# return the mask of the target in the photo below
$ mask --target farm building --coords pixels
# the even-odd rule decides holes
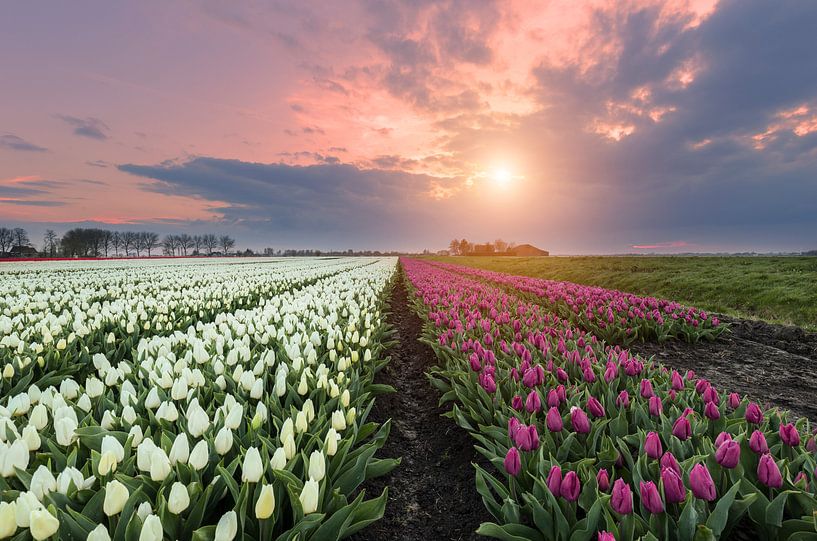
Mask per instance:
[[[508,255],[519,256],[548,256],[549,252],[536,247],[530,244],[523,244],[510,248],[508,251]]]

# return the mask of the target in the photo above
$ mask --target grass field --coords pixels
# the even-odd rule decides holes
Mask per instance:
[[[714,311],[744,317],[761,319],[772,322],[798,325],[812,331],[817,330],[817,257],[662,257],[592,256],[570,257],[435,257],[429,259],[444,261],[502,272],[592,285],[666,298]]]

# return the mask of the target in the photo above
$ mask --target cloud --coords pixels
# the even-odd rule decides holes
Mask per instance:
[[[76,135],[93,139],[102,140],[108,139],[109,127],[102,121],[96,118],[91,117],[81,118],[65,115],[57,115],[55,116],[73,128],[73,133]]]
[[[109,167],[110,163],[102,160],[94,160],[92,161],[86,161],[85,164],[94,167],[102,168],[106,168]]]
[[[633,245],[629,246],[634,249],[640,250],[653,249],[664,249],[683,248],[687,248],[694,247],[695,245],[686,241],[671,241],[667,242],[662,242],[651,244]]]
[[[31,152],[47,152],[48,149],[37,145],[23,139],[13,134],[8,133],[6,134],[0,135],[0,148],[4,148],[12,150]]]

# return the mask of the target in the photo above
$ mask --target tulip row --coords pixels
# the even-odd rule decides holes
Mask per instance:
[[[152,262],[105,262],[92,264],[71,262],[10,264],[3,267],[3,279],[0,286],[0,364],[3,368],[0,392],[15,394],[49,373],[56,383],[65,377],[83,378],[85,363],[65,360],[103,352],[110,360],[118,362],[144,337],[169,334],[199,322],[209,322],[218,314],[254,306],[262,299],[286,290],[307,285],[318,279],[350,268],[353,264],[346,259],[321,263],[282,262],[247,265],[204,264],[194,267],[189,261],[162,266]]]
[[[569,320],[575,325],[610,343],[628,345],[637,341],[665,340],[673,338],[693,342],[703,339],[714,340],[729,328],[715,317],[699,309],[688,307],[674,301],[640,296],[615,290],[566,282],[519,276],[445,263],[434,263],[442,268],[486,280],[509,288],[515,293],[545,306],[547,310]]]
[[[254,306],[225,312],[167,332],[142,334],[134,346],[115,359],[103,352],[91,354],[93,344],[85,340],[81,355],[63,355],[65,364],[81,364],[82,378],[45,375],[19,392],[5,394],[0,404],[0,538],[23,539],[220,539],[334,540],[346,537],[382,516],[388,492],[367,501],[358,487],[365,480],[388,472],[398,461],[374,457],[387,438],[390,426],[366,422],[375,395],[390,389],[373,383],[373,375],[386,361],[382,355],[389,339],[383,316],[384,295],[394,272],[394,259],[289,263],[279,292],[254,296]],[[225,284],[222,273],[251,274],[251,269],[221,264],[217,280]],[[266,274],[265,265],[255,262],[257,273]],[[56,355],[57,343],[43,353]],[[90,333],[100,339],[107,345],[107,335]]]
[[[414,294],[417,312],[425,319],[423,338],[436,352],[441,364],[431,372],[432,381],[443,393],[443,401],[454,403],[449,415],[477,439],[477,449],[493,464],[494,472],[476,466],[476,486],[496,522],[483,524],[478,533],[506,540],[660,539],[665,540],[719,539],[737,528],[750,527],[767,539],[817,539],[815,484],[815,441],[804,418],[790,424],[785,411],[767,410],[736,394],[727,395],[693,373],[682,374],[605,343],[543,307],[482,281],[421,261],[408,259],[401,262]]]

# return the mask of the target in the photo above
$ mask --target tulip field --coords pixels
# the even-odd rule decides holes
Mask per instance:
[[[534,282],[416,260],[402,262],[413,291],[417,310],[426,321],[424,337],[440,359],[440,366],[432,371],[432,381],[452,405],[451,416],[477,440],[477,448],[493,465],[492,471],[476,466],[476,486],[495,521],[481,525],[479,534],[507,540],[715,539],[725,537],[741,522],[764,539],[816,539],[815,442],[806,419],[790,422],[785,411],[763,411],[757,403],[716,388],[690,371],[683,374],[630,354],[581,328],[588,320],[551,310],[551,297],[543,304],[526,300]],[[523,284],[518,296],[493,284]],[[593,298],[580,301],[592,307]],[[609,302],[607,293],[598,303]]]
[[[399,460],[374,457],[388,435],[390,426],[365,422],[375,395],[390,389],[372,382],[389,339],[384,318],[384,301],[395,271],[396,259],[373,259],[189,261],[122,261],[9,264],[0,268],[0,393],[0,538],[105,540],[216,539],[337,539],[348,536],[382,516],[388,491],[370,497],[357,489],[365,480],[388,472]]]
[[[0,273],[0,539],[153,540],[314,540],[365,539],[366,527],[383,518],[390,503],[389,478],[400,473],[400,456],[383,456],[393,426],[410,427],[415,411],[394,411],[374,422],[379,396],[396,391],[381,375],[398,340],[420,340],[433,353],[426,380],[414,377],[409,384],[438,390],[453,429],[468,431],[483,461],[475,461],[469,483],[487,515],[476,534],[509,541],[712,540],[743,534],[762,539],[817,540],[817,444],[807,420],[718,387],[689,370],[672,369],[628,350],[633,342],[718,340],[729,328],[713,315],[675,302],[569,283],[514,276],[425,259],[349,258],[64,261],[3,264]],[[406,286],[409,300],[399,306],[420,322],[416,337],[392,329],[390,293]],[[410,433],[404,444],[426,445]]]

